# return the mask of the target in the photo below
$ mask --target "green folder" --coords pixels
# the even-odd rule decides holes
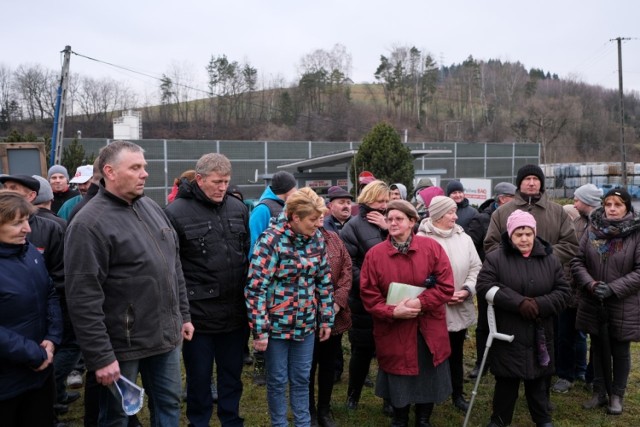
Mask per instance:
[[[402,300],[406,298],[415,298],[421,294],[425,289],[424,287],[415,286],[407,284],[396,282],[391,282],[389,286],[388,294],[387,295],[386,304],[391,305],[396,305]]]

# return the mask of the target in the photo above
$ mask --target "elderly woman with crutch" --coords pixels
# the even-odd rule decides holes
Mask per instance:
[[[609,191],[604,197],[603,206],[592,212],[590,225],[580,241],[580,251],[571,263],[573,277],[581,293],[575,327],[590,334],[594,368],[593,397],[582,405],[585,410],[607,405],[608,414],[619,415],[623,412],[623,399],[630,370],[630,341],[640,341],[640,219],[634,215],[629,193],[620,187]]]
[[[527,212],[516,210],[507,218],[507,232],[503,233],[500,249],[487,254],[485,261],[477,279],[476,289],[478,298],[486,298],[487,293],[494,287],[500,288],[493,296],[496,323],[502,334],[515,336],[513,342],[497,340],[491,349],[491,371],[496,378],[491,419],[487,427],[507,426],[511,424],[521,381],[524,381],[525,394],[531,417],[538,427],[552,427],[549,397],[547,391],[548,378],[554,373],[553,346],[553,317],[565,308],[570,295],[570,288],[564,277],[562,265],[553,253],[551,245],[536,236],[536,222],[534,217]]]

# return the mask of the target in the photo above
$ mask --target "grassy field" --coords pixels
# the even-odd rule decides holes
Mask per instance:
[[[552,402],[555,406],[553,420],[555,427],[604,426],[640,426],[640,375],[638,371],[640,360],[640,344],[634,343],[632,347],[632,370],[625,398],[624,413],[620,416],[607,415],[604,408],[587,411],[581,408],[581,404],[592,395],[577,382],[567,394],[552,393]],[[391,420],[382,414],[382,402],[374,393],[372,388],[364,388],[358,411],[347,411],[345,407],[347,383],[347,372],[344,372],[342,381],[335,386],[333,396],[332,407],[335,420],[339,426],[367,427],[388,426]],[[251,381],[252,367],[246,367],[243,373],[243,378],[245,387],[241,403],[241,415],[245,420],[245,425],[249,427],[269,426],[269,420],[265,387],[254,386]],[[488,422],[491,411],[491,402],[493,391],[493,377],[489,375],[482,378],[469,424],[470,427],[484,427]],[[463,425],[465,414],[456,409],[448,401],[435,407],[431,421],[434,427],[459,427]],[[512,426],[533,426],[521,388]],[[70,406],[70,412],[61,417],[61,421],[67,422],[70,427],[81,427],[83,411],[81,400]],[[465,348],[465,360],[467,373],[472,369],[475,357],[473,330]],[[139,414],[144,426],[149,426],[147,407]],[[470,398],[474,383],[470,381],[465,384],[465,392]],[[215,413],[210,426],[220,426]],[[375,379],[376,366],[374,361],[371,371],[371,377]],[[348,343],[345,338],[345,356],[348,360]],[[183,416],[181,426],[187,426],[187,419]]]

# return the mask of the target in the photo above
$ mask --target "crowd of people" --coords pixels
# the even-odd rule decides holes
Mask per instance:
[[[477,209],[470,205],[460,181],[450,180],[444,190],[423,178],[409,195],[405,183],[386,183],[369,173],[360,180],[355,195],[341,187],[330,187],[324,199],[309,187],[299,188],[292,173],[276,172],[251,213],[237,187],[232,186],[232,163],[222,153],[205,154],[176,180],[164,208],[145,196],[146,166],[143,148],[128,141],[115,141],[103,148],[93,165],[81,165],[72,179],[64,166],[53,165],[46,176],[0,175],[0,390],[0,411],[3,426],[64,426],[58,419],[82,394],[70,389],[84,383],[84,426],[140,426],[140,422],[123,402],[121,380],[140,381],[147,395],[151,426],[179,426],[183,399],[189,426],[209,426],[214,410],[222,426],[242,426],[243,365],[254,364],[253,383],[266,386],[269,420],[272,426],[337,426],[331,410],[333,386],[344,375],[343,335],[347,333],[350,350],[346,410],[358,412],[363,388],[370,381],[392,426],[408,426],[412,404],[416,427],[429,427],[435,405],[449,400],[461,414],[470,410],[465,391],[464,344],[475,325],[475,367],[466,375],[473,379],[490,371],[496,379],[489,427],[508,426],[512,421],[521,382],[532,421],[539,427],[553,426],[550,393],[568,393],[579,380],[590,386],[594,395],[582,405],[586,411],[603,407],[612,415],[622,414],[631,365],[630,343],[640,339],[640,226],[627,191],[617,187],[606,194],[590,183],[575,190],[573,205],[561,206],[547,197],[543,171],[536,165],[521,166],[514,181],[497,183],[492,198]],[[498,330],[514,337],[513,342],[495,341],[483,370],[481,366],[489,334],[487,304],[493,305]],[[368,371],[374,358],[379,366],[374,382]]]

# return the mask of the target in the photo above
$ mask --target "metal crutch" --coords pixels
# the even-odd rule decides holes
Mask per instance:
[[[467,427],[472,409],[477,393],[480,381],[483,375],[484,369],[490,348],[494,339],[510,342],[514,341],[514,336],[498,333],[497,329],[493,304],[495,295],[500,289],[498,286],[493,286],[487,293],[485,297],[488,303],[487,310],[487,321],[488,319],[489,332],[484,353],[479,370],[479,373],[476,379],[474,388],[472,392],[468,408],[464,422],[463,427]]]

